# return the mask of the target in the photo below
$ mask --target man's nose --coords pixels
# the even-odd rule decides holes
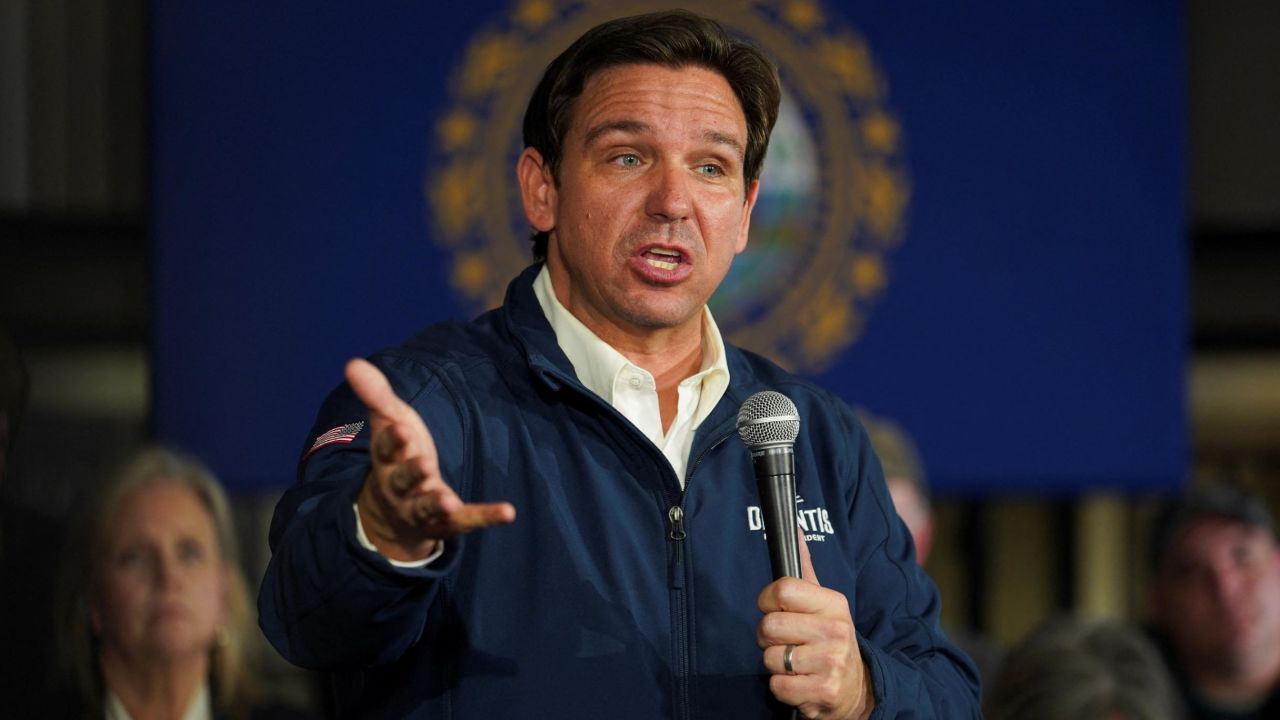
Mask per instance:
[[[656,168],[652,175],[653,183],[650,189],[646,210],[650,216],[663,221],[672,222],[686,218],[691,213],[691,204],[688,184],[691,179],[685,169],[677,164],[663,163]]]
[[[1211,578],[1215,595],[1219,598],[1225,600],[1230,600],[1239,595],[1246,583],[1245,575],[1237,568],[1220,566],[1213,569]]]

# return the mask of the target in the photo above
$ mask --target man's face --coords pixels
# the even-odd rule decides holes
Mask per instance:
[[[1209,518],[1192,521],[1174,540],[1163,570],[1153,581],[1152,606],[1153,619],[1169,636],[1182,658],[1204,667],[1215,667],[1228,672],[1247,672],[1280,645],[1280,548],[1268,531],[1223,518]]]
[[[660,330],[700,328],[700,311],[729,269],[732,258],[746,246],[750,214],[756,198],[756,183],[747,191],[742,170],[747,128],[741,107],[726,80],[716,72],[696,67],[674,69],[653,65],[626,65],[605,70],[590,77],[573,105],[556,185],[536,150],[526,150],[518,168],[528,218],[535,228],[549,232],[547,265],[559,300],[602,339],[617,345],[629,338],[645,338]]]

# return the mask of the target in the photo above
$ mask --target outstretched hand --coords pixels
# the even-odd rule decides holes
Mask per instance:
[[[875,704],[868,672],[861,655],[847,598],[840,592],[823,587],[819,584],[808,547],[802,534],[799,543],[802,579],[782,578],[765,587],[758,598],[758,607],[764,614],[757,630],[757,642],[763,653],[765,666],[772,673],[769,688],[779,700],[795,707],[802,717],[812,719],[859,719],[868,717]]]
[[[354,359],[347,364],[345,372],[348,383],[368,409],[371,438],[369,451],[370,467],[356,503],[361,521],[370,540],[381,554],[393,560],[410,561],[423,559],[435,551],[438,541],[494,525],[513,522],[516,509],[509,503],[464,503],[442,477],[435,442],[420,415],[396,395],[381,370],[363,359]]]

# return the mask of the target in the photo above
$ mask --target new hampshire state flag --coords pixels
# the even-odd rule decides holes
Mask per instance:
[[[1183,12],[1181,3],[1078,2],[1001,3],[691,0],[686,7],[711,15],[776,58],[786,96],[766,165],[749,245],[711,305],[726,336],[828,386],[850,402],[892,420],[913,438],[939,491],[1058,492],[1100,487],[1150,489],[1180,483],[1186,469],[1187,272]],[[393,345],[434,320],[469,317],[500,301],[502,288],[531,258],[513,172],[524,105],[545,64],[583,30],[608,17],[656,8],[657,3],[593,0],[477,0],[468,3],[156,2],[152,14],[155,427],[159,437],[201,455],[237,491],[287,486],[315,411],[349,357]]]

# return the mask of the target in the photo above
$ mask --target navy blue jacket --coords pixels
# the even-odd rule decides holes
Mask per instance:
[[[420,413],[437,443],[444,477],[466,501],[512,501],[517,521],[447,542],[444,556],[424,569],[399,569],[357,543],[352,506],[367,468],[368,428],[348,444],[330,444],[301,461],[299,482],[278,503],[269,536],[273,553],[259,597],[260,624],[275,648],[293,663],[330,672],[340,713],[360,718],[776,718],[786,711],[772,698],[754,632],[761,617],[755,598],[772,579],[749,455],[735,431],[736,411],[749,395],[764,388],[780,391],[797,403],[802,422],[795,454],[800,517],[820,582],[847,595],[879,706],[875,718],[979,718],[977,673],[938,628],[938,591],[915,563],[910,538],[897,518],[866,435],[846,403],[755,355],[727,346],[731,385],[693,440],[685,491],[662,453],[626,419],[577,380],[531,290],[536,265],[512,282],[505,305],[470,322],[433,325],[404,345],[372,357],[398,393]],[[367,415],[345,384],[326,399],[311,437]]]

